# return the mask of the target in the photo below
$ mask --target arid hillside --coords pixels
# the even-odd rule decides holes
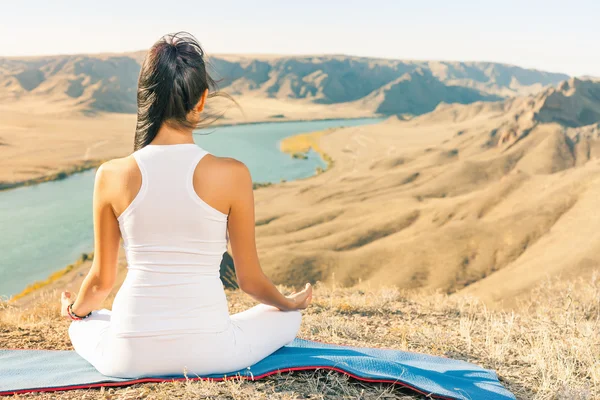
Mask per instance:
[[[256,193],[258,216],[258,243],[264,266],[278,283],[299,284],[305,280],[335,280],[346,286],[395,284],[402,288],[440,289],[447,293],[466,292],[475,294],[491,303],[513,304],[515,299],[549,276],[576,276],[600,265],[600,215],[597,211],[597,200],[600,196],[600,83],[573,79],[540,94],[493,103],[480,102],[469,105],[441,105],[434,112],[406,121],[393,117],[381,124],[339,130],[321,137],[321,148],[334,159],[331,170],[314,178],[260,189]]]
[[[421,114],[430,111],[441,102],[470,103],[479,100],[491,100],[539,91],[545,86],[554,85],[569,77],[563,74],[544,72],[495,63],[410,61],[375,59],[347,56],[246,56],[224,55],[211,58],[212,72],[220,82],[220,86],[234,96],[247,96],[285,101],[304,100],[319,104],[337,104],[366,100],[372,112],[390,114],[408,113]],[[27,58],[0,58],[0,103],[24,101],[43,101],[52,103],[51,110],[78,110],[85,113],[109,112],[134,113],[137,79],[144,52],[117,54],[48,56]],[[418,106],[410,106],[414,100]]]

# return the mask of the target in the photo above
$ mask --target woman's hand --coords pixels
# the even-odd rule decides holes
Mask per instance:
[[[307,283],[304,289],[298,293],[294,292],[286,297],[290,300],[290,310],[297,310],[306,309],[310,304],[312,300],[312,287],[310,283]]]
[[[65,317],[70,318],[68,313],[67,311],[67,307],[71,304],[73,304],[75,300],[75,297],[71,292],[65,291],[61,293],[61,316]]]

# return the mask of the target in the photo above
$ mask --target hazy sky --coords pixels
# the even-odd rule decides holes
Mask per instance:
[[[29,0],[25,1],[3,1],[0,7],[0,56],[77,53],[116,52],[146,49],[163,34],[186,29],[195,35],[208,53],[346,54],[401,59],[469,60],[503,62],[528,67],[577,75],[600,75],[600,1],[596,0],[415,0],[411,1],[399,0],[272,0],[218,1],[156,0],[136,1]]]

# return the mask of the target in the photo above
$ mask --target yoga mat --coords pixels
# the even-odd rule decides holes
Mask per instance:
[[[447,358],[387,349],[349,347],[297,339],[251,367],[224,375],[212,375],[197,377],[190,375],[189,379],[208,379],[221,380],[238,376],[252,380],[259,379],[279,372],[322,369],[334,370],[363,381],[393,383],[435,398],[469,400],[475,399],[498,400],[516,399],[513,395],[502,386],[494,372],[466,362]],[[30,392],[67,390],[108,386],[122,386],[145,382],[160,382],[186,379],[182,376],[139,377],[134,379],[113,378],[102,375],[73,351],[25,350],[0,350],[0,395]]]

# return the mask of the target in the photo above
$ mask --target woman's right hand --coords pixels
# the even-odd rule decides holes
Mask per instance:
[[[60,298],[61,306],[61,316],[70,319],[67,309],[69,305],[74,303],[75,299],[75,294],[74,296],[71,292],[65,291],[64,290],[61,294],[61,300]]]
[[[297,310],[306,309],[310,304],[312,300],[312,287],[310,283],[307,283],[304,289],[298,293],[294,292],[286,297],[290,300],[291,305],[290,306],[290,310]]]

